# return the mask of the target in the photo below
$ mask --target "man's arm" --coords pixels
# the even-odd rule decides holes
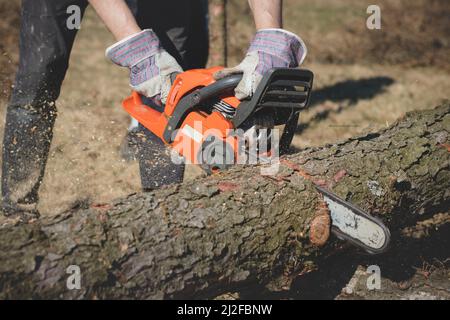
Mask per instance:
[[[124,0],[88,0],[108,28],[117,40],[121,40],[128,37],[141,31],[132,13],[127,5]]]
[[[271,28],[282,28],[282,0],[249,0],[249,4],[253,14],[256,27],[257,30]]]
[[[257,32],[251,43],[244,60],[238,65],[234,67],[221,70],[214,75],[217,80],[232,74],[243,73],[242,80],[235,89],[236,97],[241,100],[252,96],[265,73],[274,68],[296,68],[302,63],[306,55],[307,51],[306,47],[302,39],[293,33],[282,29],[282,0],[249,0],[249,4],[252,10]]]
[[[170,77],[172,73],[182,72],[182,69],[174,58],[167,53],[163,48],[156,34],[151,30],[141,30],[128,6],[124,0],[88,0],[105,24],[118,41],[106,50],[106,56],[115,64],[130,69],[130,85],[136,91],[146,96],[154,99],[158,103],[162,102],[165,103],[171,84]]]

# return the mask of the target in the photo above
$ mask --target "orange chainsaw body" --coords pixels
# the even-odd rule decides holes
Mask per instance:
[[[205,140],[206,136],[212,134],[223,140],[236,152],[237,143],[234,137],[229,136],[230,130],[234,129],[232,122],[225,118],[221,113],[217,112],[208,113],[197,110],[188,113],[176,133],[176,137],[171,141],[167,141],[164,137],[164,131],[168,125],[168,121],[173,114],[177,106],[181,99],[195,90],[209,85],[215,82],[214,73],[224,68],[222,67],[216,67],[207,69],[197,69],[186,71],[177,75],[173,83],[162,113],[150,107],[143,103],[141,95],[135,91],[132,95],[123,101],[123,107],[129,114],[145,127],[156,135],[165,143],[169,145],[173,148],[190,163],[195,164],[199,164],[199,159],[198,155]],[[219,98],[235,108],[239,106],[240,102],[232,93]]]
[[[213,75],[224,67],[213,67],[215,68],[190,70],[177,74],[172,84],[165,106],[157,106],[150,100],[135,92],[123,102],[124,109],[142,125],[183,156],[187,163],[199,164],[207,171],[226,168],[240,160],[247,142],[239,139],[239,134],[235,129],[248,132],[262,122],[262,128],[284,125],[284,130],[280,140],[280,149],[288,149],[297,125],[299,112],[308,106],[313,79],[313,73],[307,70],[283,68],[274,68],[266,73],[251,98],[241,101],[234,96],[234,90],[242,78],[242,74],[229,76],[216,81]],[[266,124],[268,118],[271,123]]]
[[[234,97],[234,89],[243,77],[230,76],[226,79],[215,81],[213,76],[221,67],[216,68],[186,71],[177,75],[173,83],[165,106],[161,108],[135,92],[123,102],[123,107],[136,120],[183,156],[187,163],[198,164],[207,172],[225,169],[234,164],[240,155],[238,151],[242,151],[242,143],[232,129],[248,130],[250,122],[250,129],[263,122],[263,129],[277,125],[285,125],[279,143],[279,150],[287,149],[291,142],[297,126],[299,113],[308,106],[313,82],[313,73],[308,70],[281,68],[274,68],[265,75],[250,99],[241,101]],[[331,231],[340,238],[350,242],[372,254],[384,252],[389,244],[390,232],[382,222],[329,191],[318,186],[317,190],[323,195],[325,205],[333,203],[331,217],[340,217],[332,221]],[[363,230],[359,235],[357,226],[347,233],[354,221],[365,221]],[[367,236],[368,224],[374,225],[372,234]],[[224,158],[229,159],[230,154],[233,161],[215,161]],[[257,119],[267,119],[261,123]],[[267,118],[273,120],[269,125]],[[267,156],[272,157],[271,150]]]

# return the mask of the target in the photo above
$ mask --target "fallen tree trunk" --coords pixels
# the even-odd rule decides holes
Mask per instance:
[[[273,177],[261,176],[259,167],[235,168],[225,173],[148,193],[132,195],[109,205],[93,205],[87,208],[76,208],[63,214],[28,224],[3,227],[0,231],[0,298],[157,298],[210,297],[234,287],[256,282],[264,284],[281,275],[288,278],[311,267],[321,250],[309,242],[309,224],[315,213],[319,198],[313,186],[302,178],[297,170],[304,170],[338,194],[366,210],[382,218],[391,228],[416,220],[419,216],[436,208],[448,208],[450,193],[449,151],[450,103],[433,110],[411,113],[384,131],[351,139],[342,143],[302,151],[282,159],[279,173]],[[66,283],[70,276],[66,269],[71,265],[79,266],[81,274],[81,289],[69,290]]]

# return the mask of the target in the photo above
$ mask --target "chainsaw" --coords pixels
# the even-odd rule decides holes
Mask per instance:
[[[199,165],[208,173],[224,170],[237,163],[242,156],[251,153],[262,159],[267,159],[273,150],[272,145],[276,143],[279,152],[284,153],[289,149],[297,127],[300,111],[307,108],[310,100],[314,74],[306,69],[274,68],[265,74],[251,99],[240,101],[234,95],[234,90],[242,78],[242,74],[232,75],[216,81],[213,75],[223,67],[216,67],[207,69],[195,69],[173,75],[171,88],[165,105],[157,105],[150,99],[135,92],[123,102],[124,109],[135,119],[173,149],[188,163]],[[331,230],[338,238],[346,240],[372,254],[384,252],[390,240],[389,230],[381,221],[337,196],[329,190],[317,186],[317,190],[322,194],[331,214],[332,224]],[[274,129],[277,125],[284,127],[279,141],[274,141]]]

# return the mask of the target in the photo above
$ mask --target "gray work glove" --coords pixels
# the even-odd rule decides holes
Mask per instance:
[[[130,85],[136,91],[152,99],[157,103],[161,102],[165,103],[171,87],[171,83],[170,74],[183,71],[177,61],[163,49],[157,36],[151,29],[147,29],[130,36],[107,48],[106,55],[111,61],[120,66],[130,68]]]
[[[257,32],[244,59],[238,66],[231,68],[227,68],[217,72],[214,76],[216,80],[220,79],[232,74],[243,73],[243,77],[241,81],[235,89],[235,94],[238,99],[242,100],[253,95],[264,74],[272,68],[282,67],[295,68],[301,65],[307,54],[307,49],[302,39],[296,35],[283,29],[262,29]]]

